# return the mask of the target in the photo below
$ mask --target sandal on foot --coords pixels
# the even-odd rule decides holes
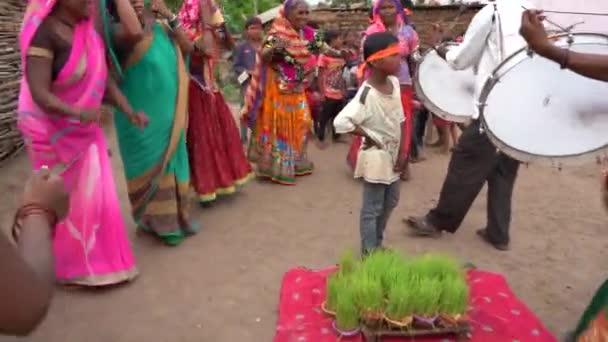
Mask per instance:
[[[498,250],[503,251],[508,251],[509,249],[509,244],[507,243],[498,243],[491,241],[488,234],[486,229],[481,229],[476,232],[479,237],[485,242],[491,245]]]
[[[441,236],[441,230],[436,227],[429,222],[425,215],[422,217],[409,217],[403,220],[412,230],[414,236],[423,237],[432,237],[436,238]]]

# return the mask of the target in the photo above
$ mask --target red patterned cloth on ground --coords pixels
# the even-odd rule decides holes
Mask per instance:
[[[471,305],[470,318],[472,329],[469,342],[557,342],[556,338],[546,329],[540,321],[511,291],[504,277],[498,274],[476,270],[472,270],[467,273],[471,292]],[[325,297],[326,277],[337,269],[334,267],[316,271],[300,268],[292,269],[284,276],[280,295],[279,314],[274,342],[363,342],[364,338],[360,336],[339,339],[331,326],[332,319],[323,314],[320,307]],[[454,337],[443,336],[431,338],[416,338],[415,342],[455,342]],[[405,339],[385,338],[383,342],[397,342],[414,341],[414,339]]]

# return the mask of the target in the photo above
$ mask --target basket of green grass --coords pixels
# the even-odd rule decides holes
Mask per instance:
[[[352,289],[356,306],[358,307],[361,320],[366,324],[373,327],[378,326],[383,322],[385,301],[381,280],[373,275],[362,270],[363,271],[353,274],[352,281]]]
[[[412,290],[413,286],[412,279],[406,276],[402,276],[401,278],[397,278],[388,291],[387,302],[384,318],[389,325],[395,328],[402,329],[411,326],[413,319],[413,297],[416,293]]]
[[[360,333],[360,326],[359,311],[354,299],[354,293],[347,282],[342,282],[339,291],[340,294],[337,299],[336,308],[336,314],[333,326],[337,333],[341,336],[347,337],[350,336],[354,336]]]
[[[442,286],[442,290],[440,300],[440,309],[439,324],[445,327],[449,327],[456,326],[461,323],[466,321],[466,311],[468,310],[469,296],[469,288],[465,280],[461,277],[453,277],[445,280]]]
[[[331,316],[336,316],[336,310],[338,297],[342,285],[341,282],[344,282],[344,277],[339,273],[334,273],[327,278],[326,296],[326,300],[323,302],[321,307],[323,312]]]

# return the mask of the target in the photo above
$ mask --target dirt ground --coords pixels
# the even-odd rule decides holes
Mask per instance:
[[[283,273],[294,266],[323,267],[334,263],[345,248],[358,248],[358,213],[361,197],[361,185],[352,179],[345,164],[347,145],[338,143],[323,152],[311,147],[311,156],[317,167],[314,175],[301,179],[297,186],[286,187],[253,180],[236,196],[221,200],[211,208],[197,210],[202,226],[201,232],[177,248],[168,248],[149,238],[135,235],[133,224],[129,219],[130,234],[141,275],[133,284],[103,291],[58,290],[47,319],[32,337],[22,340],[34,342],[201,342],[272,341],[279,290]],[[511,252],[499,252],[482,243],[474,232],[485,225],[485,194],[480,195],[458,233],[438,240],[419,240],[408,236],[400,219],[406,215],[423,213],[435,203],[446,171],[448,157],[430,153],[428,161],[414,166],[412,182],[402,185],[402,199],[389,224],[387,242],[389,246],[408,253],[431,251],[447,252],[484,269],[504,273],[515,291],[558,337],[572,327],[596,288],[607,275],[608,245],[606,222],[608,217],[599,200],[599,169],[596,165],[560,171],[537,167],[522,167],[515,193]],[[0,214],[5,227],[10,223],[15,198],[29,171],[28,161],[22,155],[2,169]],[[118,189],[127,219],[128,203],[118,152],[113,157]],[[0,338],[0,342],[16,341],[12,338]],[[117,151],[112,137],[113,150]]]

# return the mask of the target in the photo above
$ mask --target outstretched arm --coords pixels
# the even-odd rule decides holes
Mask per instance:
[[[106,87],[106,91],[104,95],[104,102],[113,106],[117,108],[121,111],[127,115],[132,124],[140,128],[146,127],[149,121],[147,116],[143,113],[134,111],[125,95],[123,94],[115,80],[110,76],[107,81]]]
[[[52,298],[54,280],[53,276],[54,266],[54,259],[52,251],[51,232],[52,227],[44,217],[32,215],[23,221],[22,238],[18,249],[10,243],[4,234],[0,234],[0,267],[4,275],[3,280],[0,284],[0,300],[3,304],[0,310],[0,333],[21,336],[27,335],[33,331],[46,315]]]
[[[24,336],[32,332],[46,315],[52,298],[55,280],[54,259],[52,247],[52,233],[57,219],[63,219],[68,211],[69,200],[68,195],[64,190],[64,185],[61,178],[50,174],[49,170],[39,170],[32,175],[26,184],[22,203],[30,207],[22,207],[16,214],[20,229],[16,230],[17,236],[17,246],[12,245],[4,234],[0,234],[0,268],[4,275],[3,280],[0,284],[0,300],[3,304],[0,308],[0,333],[13,335]]]
[[[556,46],[549,41],[547,34],[542,23],[544,18],[542,12],[529,10],[524,12],[522,16],[522,25],[520,33],[528,43],[530,49],[542,56],[553,61],[570,70],[583,76],[597,80],[608,82],[608,55],[603,55],[573,52]]]
[[[583,53],[573,52],[551,45],[543,50],[537,51],[540,55],[561,64],[565,68],[586,77],[601,81],[608,82],[608,55],[589,54]]]

